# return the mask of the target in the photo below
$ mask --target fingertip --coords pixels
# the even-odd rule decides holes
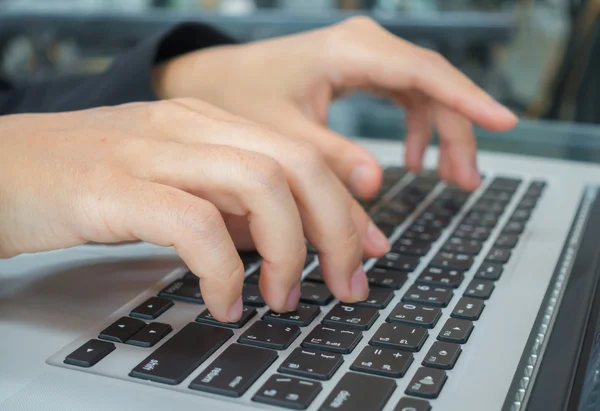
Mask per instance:
[[[382,173],[380,167],[375,164],[371,164],[363,162],[354,167],[350,175],[349,184],[351,190],[353,194],[361,198],[369,198],[375,195],[378,191],[381,183]]]
[[[243,305],[242,297],[240,296],[229,308],[227,312],[227,320],[232,323],[239,321],[242,315]]]

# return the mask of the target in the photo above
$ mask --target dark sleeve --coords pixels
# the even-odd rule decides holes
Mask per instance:
[[[71,76],[47,82],[31,83],[15,86],[8,84],[0,79],[0,115],[5,114],[30,113],[71,111],[101,106],[108,106],[137,101],[153,101],[157,99],[152,89],[151,80],[152,68],[158,63],[188,52],[211,46],[234,43],[230,38],[205,25],[186,23],[172,28],[142,42],[131,50],[117,58],[105,72],[92,75]]]

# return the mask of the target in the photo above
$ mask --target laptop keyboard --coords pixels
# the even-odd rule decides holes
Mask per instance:
[[[189,384],[189,392],[201,391],[225,397],[240,397],[250,392],[252,401],[288,409],[307,409],[322,391],[328,390],[325,401],[316,405],[321,410],[382,410],[397,387],[397,378],[410,381],[395,410],[431,410],[429,400],[442,395],[445,382],[452,377],[452,368],[468,353],[470,336],[477,331],[477,323],[485,320],[485,301],[493,297],[495,282],[502,280],[503,269],[526,226],[546,185],[543,181],[527,181],[506,177],[488,177],[478,191],[471,194],[443,184],[434,172],[427,171],[415,176],[399,166],[385,169],[381,192],[375,198],[362,204],[393,244],[390,253],[379,259],[366,260],[365,265],[371,289],[366,301],[353,304],[337,302],[324,283],[314,249],[309,245],[298,310],[288,313],[276,313],[266,308],[258,287],[260,259],[256,253],[241,253],[247,274],[243,290],[243,317],[236,323],[226,324],[216,321],[203,306],[187,325],[175,332],[171,325],[160,321],[162,315],[180,304],[202,305],[203,301],[197,278],[189,273],[176,280],[107,327],[64,359],[64,363],[78,368],[90,368],[124,345],[147,351],[147,357],[131,369],[128,377],[169,385],[179,385],[201,365],[205,367]],[[359,353],[346,368],[347,354]],[[415,359],[415,354],[426,352],[420,364]],[[268,378],[259,386],[256,381],[267,374]],[[214,358],[209,358],[223,346],[227,347]],[[321,383],[335,379],[335,386]],[[276,370],[270,366],[282,359]]]

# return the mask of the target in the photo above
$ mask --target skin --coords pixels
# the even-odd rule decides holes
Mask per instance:
[[[256,248],[263,258],[259,287],[267,304],[276,311],[291,311],[297,306],[300,290],[300,275],[306,254],[305,237],[317,248],[326,283],[336,297],[345,303],[366,299],[369,287],[360,258],[382,256],[391,246],[350,194],[366,198],[379,190],[381,167],[363,148],[325,128],[328,106],[334,97],[359,88],[385,94],[406,108],[408,127],[406,163],[412,170],[418,171],[434,125],[441,135],[440,174],[448,181],[470,190],[479,184],[471,122],[493,130],[509,129],[517,119],[438,55],[394,37],[369,20],[360,18],[309,33],[245,45],[218,47],[191,53],[169,61],[154,69],[153,84],[157,95],[164,100],[66,113],[17,115],[0,117],[0,257],[70,247],[92,241],[107,243],[140,240],[164,246],[174,246],[191,271],[198,275],[206,305],[217,320],[236,321],[241,315],[241,293],[244,270],[235,248]]]

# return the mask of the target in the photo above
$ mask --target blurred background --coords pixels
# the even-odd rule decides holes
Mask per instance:
[[[50,78],[62,75],[103,70],[116,55],[153,33],[181,21],[198,21],[213,24],[244,42],[283,35],[329,25],[356,14],[368,15],[399,36],[439,52],[482,87],[521,116],[533,119],[559,120],[584,124],[600,124],[600,0],[0,0],[0,76],[15,82]],[[402,113],[387,102],[367,95],[357,94],[335,104],[331,112],[331,127],[347,135],[392,138],[403,135]],[[510,145],[510,139],[489,144]]]

